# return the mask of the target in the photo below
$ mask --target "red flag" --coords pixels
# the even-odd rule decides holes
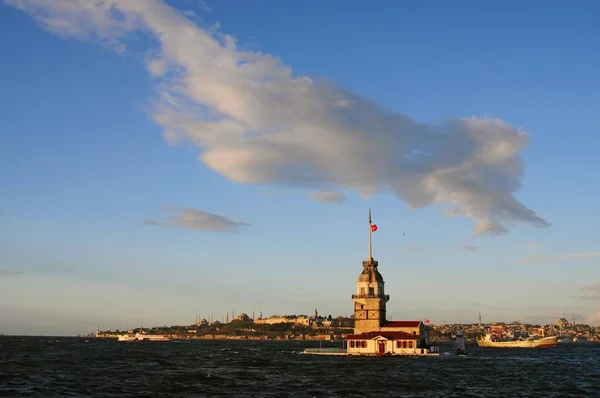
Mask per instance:
[[[376,224],[372,224],[374,225],[371,225],[371,231],[373,232],[377,231],[378,228]]]
[[[430,322],[430,320],[429,319],[425,319],[425,323],[429,324]]]

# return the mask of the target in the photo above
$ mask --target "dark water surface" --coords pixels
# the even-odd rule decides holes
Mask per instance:
[[[470,355],[466,357],[444,356],[429,358],[372,357],[368,358],[300,355],[301,349],[320,346],[318,342],[289,341],[190,341],[159,343],[119,343],[113,340],[69,338],[0,336],[0,396],[161,396],[296,397],[546,397],[600,397],[600,345],[582,344],[569,344],[550,349],[480,349],[469,345]]]

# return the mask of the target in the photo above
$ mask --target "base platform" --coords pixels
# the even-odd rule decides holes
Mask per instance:
[[[300,353],[310,355],[317,355],[340,356],[391,356],[414,357],[423,357],[440,356],[440,352],[427,352],[427,350],[421,354],[420,350],[409,353],[404,352],[402,353],[383,354],[373,353],[349,353],[346,349],[340,348],[307,348]]]

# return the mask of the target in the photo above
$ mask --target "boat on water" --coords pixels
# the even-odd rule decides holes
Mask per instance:
[[[463,331],[461,330],[456,333],[454,340],[454,351],[455,355],[467,355],[467,349]]]
[[[166,342],[171,341],[171,338],[165,335],[148,334],[142,331],[143,332],[130,333],[126,333],[118,336],[118,341],[123,342]]]
[[[521,340],[517,339],[516,340],[502,339],[497,337],[492,333],[487,333],[483,338],[476,340],[479,347],[494,348],[530,348],[555,347],[557,344],[558,336],[551,336],[543,337],[536,335]]]
[[[563,336],[558,339],[558,343],[576,343],[579,341],[577,337],[573,337]]]

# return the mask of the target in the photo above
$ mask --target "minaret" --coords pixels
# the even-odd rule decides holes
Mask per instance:
[[[481,327],[482,325],[481,311],[480,313],[479,311],[478,316],[478,326]]]
[[[356,287],[356,294],[352,295],[352,299],[354,302],[354,333],[358,334],[377,330],[385,324],[386,320],[386,304],[389,299],[389,295],[384,294],[384,281],[382,276],[378,270],[378,262],[373,259],[372,252],[372,232],[377,231],[377,226],[372,224],[370,208],[369,210],[368,227],[368,257],[363,263],[363,269],[357,280]]]

